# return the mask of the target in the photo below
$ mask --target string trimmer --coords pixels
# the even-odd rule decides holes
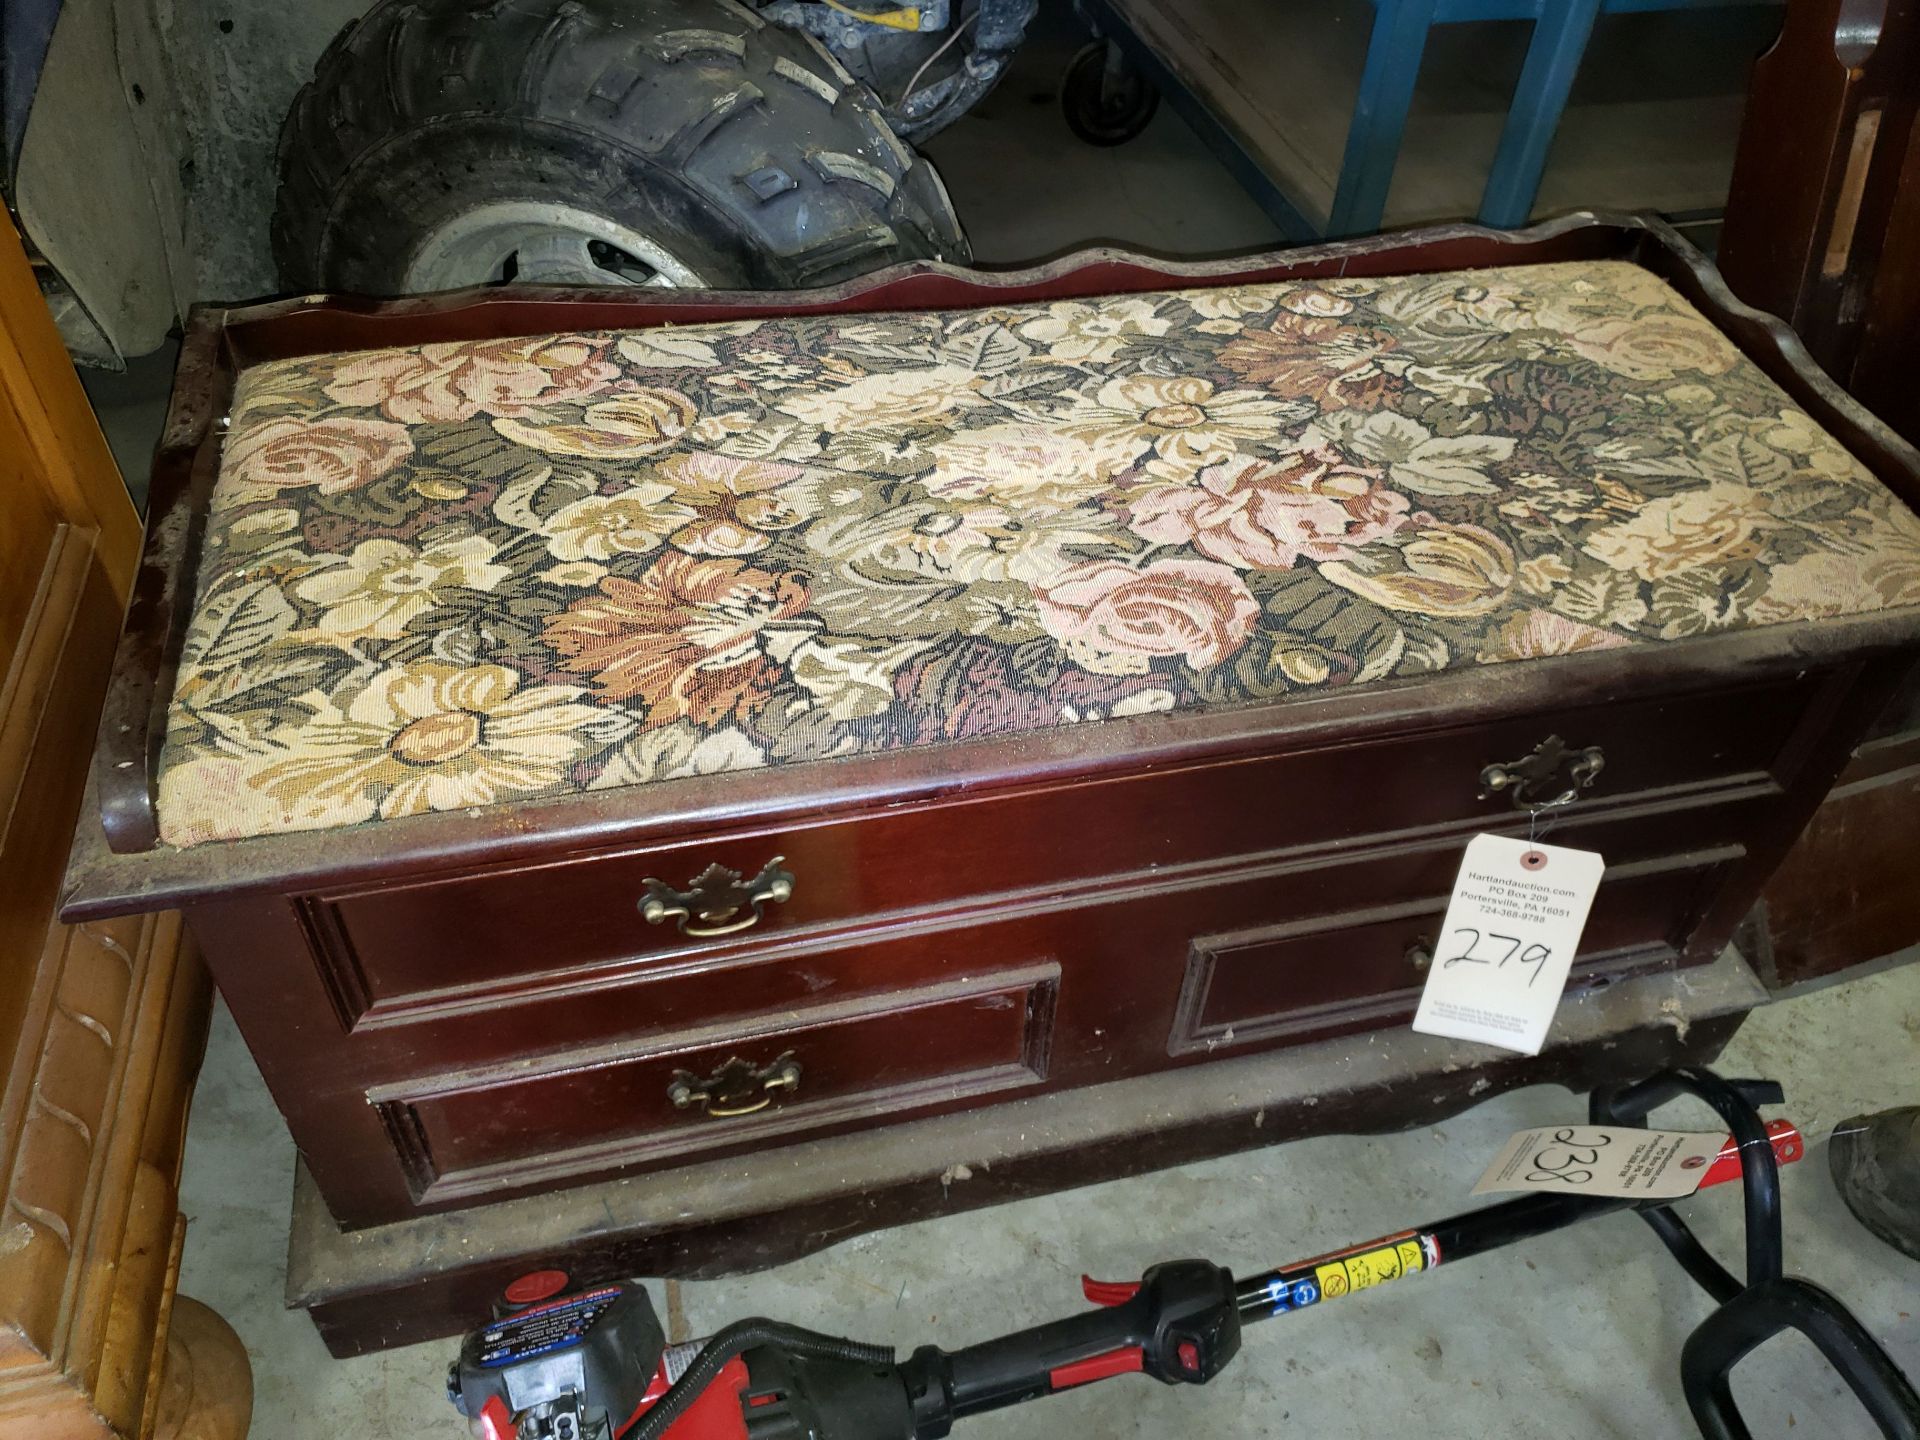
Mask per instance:
[[[926,1345],[900,1361],[893,1351],[759,1318],[734,1322],[705,1340],[669,1347],[644,1287],[621,1282],[522,1303],[467,1338],[449,1376],[449,1391],[482,1440],[938,1440],[960,1420],[1121,1376],[1141,1374],[1167,1384],[1205,1384],[1239,1352],[1246,1325],[1304,1312],[1622,1209],[1636,1208],[1691,1276],[1720,1304],[1684,1345],[1681,1368],[1685,1398],[1708,1440],[1749,1440],[1728,1385],[1732,1366],[1767,1338],[1792,1328],[1814,1341],[1886,1436],[1920,1440],[1920,1396],[1850,1312],[1826,1290],[1783,1274],[1778,1166],[1800,1158],[1805,1142],[1789,1121],[1762,1122],[1755,1107],[1783,1099],[1771,1081],[1726,1081],[1709,1071],[1689,1068],[1592,1096],[1590,1124],[1638,1126],[1655,1107],[1685,1092],[1713,1106],[1732,1133],[1700,1185],[1743,1184],[1746,1216],[1746,1279],[1737,1279],[1707,1253],[1667,1202],[1537,1192],[1240,1279],[1210,1261],[1186,1260],[1156,1265],[1132,1283],[1082,1282],[1091,1310],[953,1352]]]

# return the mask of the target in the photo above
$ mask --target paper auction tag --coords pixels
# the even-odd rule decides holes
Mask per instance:
[[[1528,1054],[1537,1054],[1542,1047],[1604,869],[1600,854],[1483,833],[1470,841],[1458,875],[1413,1025],[1415,1031],[1481,1042]]]
[[[1528,1130],[1511,1138],[1473,1189],[1472,1195],[1531,1190],[1638,1199],[1674,1199],[1694,1193],[1728,1140],[1723,1133],[1654,1131],[1628,1127],[1577,1125]]]

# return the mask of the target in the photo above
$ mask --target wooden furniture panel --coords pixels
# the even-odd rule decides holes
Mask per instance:
[[[1555,1084],[1577,1091],[1639,1077],[1667,1065],[1709,1063],[1766,991],[1731,952],[1708,967],[1629,980],[1570,1004],[1554,1045],[1537,1057],[1487,1053],[1472,1065],[1446,1040],[1408,1033],[1375,1045],[1336,1039],[1077,1089],[1041,1100],[1024,1097],[881,1131],[819,1139],[777,1152],[766,1164],[712,1157],[653,1173],[350,1231],[339,1226],[304,1166],[297,1177],[287,1291],[289,1304],[307,1308],[333,1354],[352,1355],[462,1332],[521,1273],[558,1266],[579,1286],[638,1275],[716,1276],[785,1262],[865,1232],[1319,1134],[1364,1132],[1439,1122],[1487,1097],[1522,1085]],[[1314,1244],[1311,1225],[1302,1224],[1301,1249]]]
[[[1447,901],[1443,894],[1423,902],[1317,917],[1256,931],[1207,936],[1194,941],[1169,1049],[1178,1055],[1281,1040],[1294,1043],[1411,1019],[1428,968],[1451,952],[1436,952]],[[1686,922],[1700,910],[1700,899],[1741,853],[1732,848],[1610,869],[1589,918],[1569,982],[1573,990],[1612,983],[1626,975],[1680,961]]]
[[[0,872],[6,876],[7,899],[0,903],[0,945],[9,955],[37,954],[44,942],[60,874],[59,854],[85,785],[83,746],[74,743],[76,727],[83,732],[100,699],[115,620],[114,598],[98,568],[91,532],[62,524],[43,531],[43,550],[8,579],[23,582],[33,593],[0,695]],[[8,986],[0,992],[0,1035],[18,1035],[28,991]]]
[[[32,582],[42,576],[61,522],[42,492],[31,483],[31,453],[25,443],[22,421],[11,408],[0,412],[0,434],[4,435],[5,448],[0,451],[0,574],[23,578],[10,582],[0,603],[0,646],[11,656],[23,640],[42,587]]]
[[[1920,765],[1836,788],[1769,884],[1766,897],[1767,940],[1758,950],[1767,979],[1781,989],[1846,973],[1850,968],[1912,948],[1920,934],[1916,913],[1913,847],[1889,842],[1906,837],[1920,808]]]
[[[1461,823],[1333,851],[1304,849],[1241,857],[1224,865],[1150,865],[1062,893],[1056,887],[981,893],[971,906],[899,912],[839,932],[795,937],[780,944],[617,962],[585,971],[559,967],[513,986],[443,990],[430,1002],[357,1024],[347,1047],[357,1070],[381,1072],[419,1047],[459,1043],[470,1056],[514,1054],[547,1034],[577,1034],[624,1022],[630,1005],[659,1027],[744,1014],[761,1004],[802,1004],[826,994],[856,993],[915,983],[978,965],[980,927],[991,926],[994,946],[1089,958],[1118,984],[1145,984],[1179,959],[1190,936],[1204,932],[1223,913],[1311,915],[1359,896],[1378,904],[1426,903],[1448,891],[1461,846],[1483,826]],[[1685,810],[1645,803],[1569,816],[1548,832],[1557,843],[1591,846],[1620,864],[1732,848],[1778,797],[1767,786],[1758,785]]]
[[[1914,876],[1914,858],[1920,839],[1920,672],[1916,672],[1876,721],[1808,827],[1767,884],[1753,946],[1760,971],[1769,984],[1781,989],[1824,980],[1856,966],[1908,949],[1920,941],[1920,887]]]
[[[1914,183],[1920,169],[1920,11],[1914,0],[1789,0],[1783,34],[1755,66],[1717,260],[1735,294],[1787,320],[1826,371],[1910,440],[1920,440],[1920,413],[1913,407],[1911,377],[1920,359],[1920,204]]]
[[[1920,370],[1920,4],[1912,0],[1790,0],[1783,36],[1755,68],[1719,258],[1730,285],[1742,298],[1786,318],[1827,373],[1909,440],[1920,440],[1914,381]],[[1764,920],[1755,947],[1768,983],[1784,987],[1821,979],[1920,942],[1920,893],[1907,860],[1920,845],[1915,773],[1920,770],[1920,689],[1911,688],[1882,718],[1766,891]]]
[[[0,1437],[147,1437],[157,1424],[198,1425],[218,1408],[224,1418],[200,1432],[210,1437],[243,1435],[247,1416],[245,1351],[217,1319],[197,1330],[192,1344],[171,1329],[181,1228],[175,1193],[188,1105],[210,1011],[210,985],[176,915],[129,916],[68,926],[55,923],[60,862],[82,802],[88,746],[136,553],[138,522],[64,353],[13,230],[0,222],[0,683]],[[187,1407],[162,1405],[169,1376],[216,1358],[227,1367],[233,1389]]]
[[[1487,825],[1459,822],[1332,849],[1305,847],[1239,857],[1221,864],[1145,866],[1067,890],[1054,886],[978,894],[969,904],[893,912],[836,930],[673,955],[631,957],[588,968],[566,965],[564,931],[553,936],[554,968],[502,985],[449,986],[414,1005],[355,1017],[334,1007],[341,978],[332,951],[313,951],[304,907],[277,901],[201,908],[195,928],[212,942],[248,944],[260,961],[227,983],[228,999],[263,1043],[270,1075],[288,1075],[290,1090],[328,1084],[349,1064],[354,1075],[377,1083],[417,1065],[419,1051],[450,1049],[474,1065],[566,1044],[564,1038],[649,1026],[659,1030],[753,1014],[758,1009],[917,984],[980,966],[976,937],[989,932],[996,951],[1096,957],[1103,972],[1128,983],[1182,964],[1188,940],[1215,929],[1222,913],[1264,917],[1337,912],[1358,896],[1376,903],[1425,903],[1448,892],[1464,841]],[[1651,802],[1573,811],[1546,831],[1554,842],[1590,846],[1624,866],[1732,848],[1744,854],[1744,838],[1780,800],[1777,787],[1758,782],[1686,807]],[[1525,820],[1504,819],[1498,829],[1525,834]],[[1158,1055],[1157,1039],[1138,1053]]]
[[[1372,1028],[1408,1009],[1406,945],[1434,928],[1472,826],[1456,824],[1410,839],[1256,860],[1228,869],[1147,869],[1071,896],[984,896],[977,911],[902,916],[834,940],[800,940],[675,964],[652,961],[593,977],[557,975],[505,997],[457,998],[327,1036],[326,1006],[286,982],[302,972],[260,945],[273,937],[259,907],[201,910],[197,920],[212,945],[253,944],[255,963],[226,992],[296,1133],[323,1137],[305,1152],[339,1219],[349,1224],[521,1193],[557,1173],[577,1179],[680,1162],[681,1150],[659,1145],[578,1150],[566,1141],[568,1106],[520,1104],[504,1115],[473,1105],[441,1107],[434,1136],[395,1109],[395,1098],[472,1089],[474,1075],[518,1078],[577,1066],[582,1045],[600,1056],[674,1051],[692,1028],[764,1065],[759,1035],[769,1015],[787,1019],[834,1005],[877,1016],[871,1034],[911,1058],[911,1025],[884,1016],[916,995],[978,985],[983,966],[1030,959],[1059,967],[1058,996],[1049,1000],[1051,1060],[1018,1081],[1051,1092],[1204,1060],[1235,1045],[1286,1045]],[[1769,857],[1749,854],[1744,842],[1780,793],[1757,784],[1745,796],[1682,808],[1649,803],[1568,816],[1551,838],[1613,856],[1652,856],[1611,865],[1580,972],[1588,984],[1714,959]],[[1305,983],[1339,995],[1303,1026],[1240,1029],[1232,1041],[1183,1038],[1193,949],[1219,933],[1266,934],[1301,915],[1339,940],[1316,953],[1314,980],[1284,974],[1282,986]],[[441,1184],[426,1157],[471,1143],[461,1127],[474,1127],[496,1145],[503,1126],[520,1134],[519,1159]],[[1367,917],[1393,916],[1392,964],[1358,963],[1348,934],[1360,906]],[[730,1126],[716,1131],[705,1152],[756,1151],[790,1136]],[[898,1123],[887,1107],[851,1107],[818,1123],[835,1133]],[[984,1093],[946,1089],[916,1102],[916,1113],[944,1112]],[[421,1055],[457,1056],[456,1067],[422,1072]],[[290,908],[280,938],[297,946],[301,932]]]

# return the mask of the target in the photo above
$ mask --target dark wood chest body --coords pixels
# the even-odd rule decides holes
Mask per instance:
[[[1552,841],[1599,850],[1609,863],[1571,986],[1714,960],[1910,662],[1917,634],[1911,610],[1510,664],[1288,700],[651,785],[635,790],[179,851],[151,849],[148,775],[224,398],[235,369],[262,358],[407,340],[763,313],[767,296],[628,302],[494,298],[203,316],[188,349],[96,775],[107,835],[83,832],[72,876],[71,914],[181,904],[333,1215],[349,1228],[645,1169],[661,1169],[1406,1023],[1466,839],[1486,829],[1525,835],[1531,822],[1484,774],[1558,739],[1605,756],[1600,778],[1552,820]],[[1178,279],[1395,272],[1553,259],[1635,258],[1679,288],[1889,485],[1911,487],[1910,454],[1811,372],[1786,332],[1736,304],[1645,226],[1561,226],[1515,238],[1462,230],[1174,273]],[[1171,273],[1113,256],[1009,278],[913,272],[803,301],[824,308],[883,309],[1167,285]],[[641,902],[719,866],[753,878],[776,860],[793,884],[746,929],[704,937],[645,920]]]

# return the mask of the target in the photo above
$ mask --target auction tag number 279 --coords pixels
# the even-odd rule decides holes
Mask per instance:
[[[1483,833],[1468,843],[1412,1028],[1416,1031],[1485,1043],[1528,1054],[1537,1054],[1543,1045],[1605,868],[1600,854]]]
[[[1490,964],[1500,968],[1513,961],[1523,968],[1532,966],[1526,980],[1529,986],[1538,980],[1541,970],[1552,955],[1550,947],[1537,941],[1527,943],[1523,937],[1479,930],[1469,925],[1455,928],[1452,948],[1464,945],[1461,953],[1444,957],[1439,963],[1444,968],[1460,964]]]

